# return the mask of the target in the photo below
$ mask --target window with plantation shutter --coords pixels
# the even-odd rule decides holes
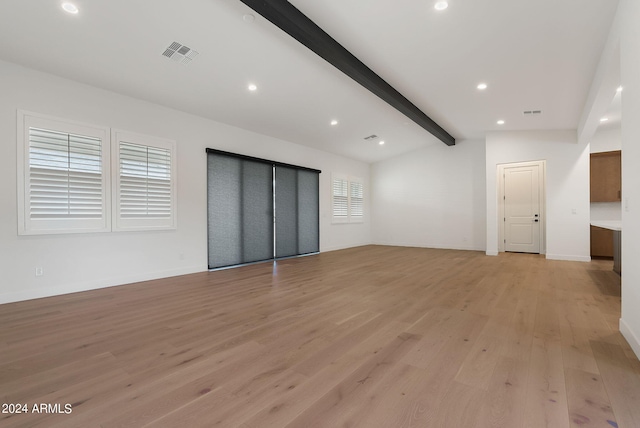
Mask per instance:
[[[332,174],[332,223],[362,222],[364,218],[364,197],[363,184],[360,179],[348,177],[336,174]]]
[[[68,122],[62,120],[19,111],[18,116],[18,135],[19,171],[18,178],[19,234],[34,234],[109,231],[108,187],[109,155],[108,130],[104,128]]]
[[[348,206],[348,179],[334,175],[332,178],[332,204],[333,222],[347,222],[349,213]]]
[[[114,192],[114,230],[175,229],[175,143],[171,141],[119,131],[113,131],[115,157],[114,168],[118,170],[113,175],[117,177]]]
[[[364,211],[364,202],[363,187],[363,183],[354,179],[349,182],[349,214],[351,222],[358,222],[363,221]]]

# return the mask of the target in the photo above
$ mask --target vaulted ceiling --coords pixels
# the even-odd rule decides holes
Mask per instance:
[[[440,141],[246,6],[239,0],[74,0],[80,12],[74,15],[63,12],[60,0],[4,0],[0,23],[0,59],[5,60],[261,133],[371,163]],[[487,130],[576,129],[617,5],[617,0],[449,0],[449,7],[441,12],[434,9],[435,0],[289,0],[294,5],[458,140],[483,139]],[[188,64],[178,62],[161,55],[173,41],[199,52]],[[487,83],[486,90],[476,89],[479,83]],[[248,84],[256,84],[256,91],[248,91]],[[542,114],[522,114],[539,109]],[[377,138],[364,140],[373,133]]]

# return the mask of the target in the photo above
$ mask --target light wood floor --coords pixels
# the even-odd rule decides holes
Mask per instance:
[[[640,363],[618,331],[620,312],[620,280],[609,261],[579,262],[549,261],[538,255],[511,254],[489,257],[477,252],[369,246],[279,262],[192,275],[0,306],[0,398],[7,403],[43,404],[72,404],[72,414],[0,414],[1,427],[145,427],[423,427],[484,428],[640,427]]]

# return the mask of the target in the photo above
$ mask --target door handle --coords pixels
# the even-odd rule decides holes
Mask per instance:
[[[536,218],[534,221],[535,222],[539,222],[539,219]]]

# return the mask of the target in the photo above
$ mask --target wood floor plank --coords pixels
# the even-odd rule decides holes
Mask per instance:
[[[585,296],[577,297],[564,294],[559,296],[563,309],[562,317],[559,316],[563,359],[565,367],[569,367],[597,374],[600,373],[590,345],[590,338],[584,313],[576,303],[577,300],[586,298]]]
[[[595,374],[572,368],[567,368],[565,372],[568,405],[570,426],[575,428],[584,427],[605,427],[618,425],[616,416],[614,414],[609,397],[606,391],[604,384],[600,375]]]
[[[640,381],[622,349],[619,345],[605,342],[592,341],[591,345],[600,370],[601,376],[611,402],[617,420],[620,427],[636,427],[640,426]]]
[[[497,364],[492,376],[483,405],[479,412],[477,425],[481,427],[507,427],[518,428],[523,426],[526,406],[526,385],[528,373],[527,364],[521,361],[503,358]]]
[[[457,427],[474,428],[479,427],[479,422],[478,415],[487,399],[487,392],[480,389],[461,384],[457,382],[453,382],[447,390],[442,399],[434,416],[431,424],[435,427]]]
[[[391,322],[386,325],[364,340],[356,347],[350,350],[324,367],[295,390],[289,391],[282,396],[273,400],[245,423],[246,427],[258,426],[275,427],[282,427],[291,421],[336,386],[339,382],[359,369],[365,361],[369,361],[391,343],[395,341],[397,337],[406,327],[404,323]]]
[[[421,337],[408,333],[403,333],[341,382],[325,394],[311,406],[288,424],[289,427],[309,426],[326,427],[333,427],[343,425],[350,425],[349,420],[351,411],[360,407],[368,401],[367,393],[379,384],[408,350],[415,346]]]
[[[503,253],[492,258],[481,252],[369,245],[301,258],[157,280],[0,306],[0,400],[72,405],[71,414],[0,414],[0,426],[14,427],[225,427],[342,426],[370,428],[390,427],[539,428],[639,426],[640,362],[617,328],[620,316],[620,277],[611,272],[611,262],[595,260],[589,263],[546,260],[545,256]]]
[[[567,401],[561,343],[559,341],[534,338],[533,342],[526,388],[526,403],[523,428],[564,428],[569,427],[569,416],[567,410]]]

